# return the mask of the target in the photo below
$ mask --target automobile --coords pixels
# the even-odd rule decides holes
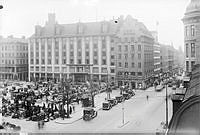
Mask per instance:
[[[105,110],[110,110],[112,107],[111,103],[107,101],[108,102],[103,102],[102,105],[102,109]]]
[[[172,87],[172,83],[168,83],[168,87]]]
[[[117,104],[117,100],[114,98],[109,99],[107,100],[111,105],[112,106],[116,105]]]
[[[90,107],[88,107],[84,109],[83,112],[83,120],[88,121],[96,117],[97,117],[97,111],[93,109],[95,108]]]
[[[123,93],[123,98],[124,96],[125,100],[127,100],[131,98],[130,94],[126,93]]]
[[[163,85],[158,85],[155,90],[158,91],[162,91],[163,87],[164,89]]]
[[[116,96],[115,99],[116,99],[118,103],[120,103],[124,101],[124,97],[122,95],[120,96]]]
[[[176,90],[176,85],[173,85],[172,88],[172,90]]]
[[[132,90],[130,89],[127,91],[128,95],[129,93],[131,97],[135,95],[135,92]]]

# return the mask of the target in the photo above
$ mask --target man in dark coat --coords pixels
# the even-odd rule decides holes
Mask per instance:
[[[70,114],[72,114],[72,107],[70,105]]]

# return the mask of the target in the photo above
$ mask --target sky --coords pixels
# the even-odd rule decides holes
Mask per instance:
[[[184,43],[184,33],[183,24],[181,20],[184,16],[185,10],[190,1],[191,0],[0,0],[0,4],[3,4],[4,8],[0,10],[0,34],[4,37],[11,35],[15,37],[19,37],[26,36],[27,38],[34,34],[34,25],[44,25],[48,17],[48,13],[55,13],[57,22],[60,24],[75,23],[79,21],[83,22],[87,22],[107,20],[118,18],[121,14],[125,17],[129,15],[141,22],[151,31],[156,29],[158,32],[158,39],[160,43],[165,44],[172,44],[177,49],[180,45],[183,49]],[[159,25],[155,25],[157,21]]]

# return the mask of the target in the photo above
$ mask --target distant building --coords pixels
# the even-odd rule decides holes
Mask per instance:
[[[24,81],[28,79],[28,41],[24,38],[26,37],[19,38],[15,38],[11,36],[7,37],[9,38],[5,38],[1,37],[0,40],[0,80],[24,80]]]
[[[153,52],[155,53],[153,53],[154,57],[154,75],[157,76],[160,74],[161,69],[161,65],[160,52],[160,43],[158,41],[158,35],[157,31],[151,31],[151,33],[154,38]]]
[[[174,63],[174,48],[170,45],[165,45],[161,44],[161,54],[160,52],[161,58],[161,71],[163,72],[167,72],[172,71]]]
[[[151,35],[143,24],[134,19],[130,16],[127,16],[124,20],[123,16],[113,20],[108,21],[92,22],[84,23],[80,22],[71,24],[58,24],[55,19],[55,14],[49,14],[49,18],[44,27],[39,26],[35,26],[35,33],[29,40],[29,80],[55,80],[59,81],[64,78],[71,78],[75,82],[84,82],[91,79],[95,82],[109,82],[113,84],[123,85],[129,83],[134,82],[133,87],[140,83],[141,85],[147,81],[153,72],[153,39]]]
[[[200,4],[199,0],[191,0],[190,4],[188,5],[183,19],[182,20],[184,24],[184,41],[185,63],[185,70],[188,74],[189,73],[191,72],[194,65],[200,63],[200,32],[199,34],[200,26]]]

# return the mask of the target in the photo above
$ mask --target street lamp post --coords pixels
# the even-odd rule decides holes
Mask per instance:
[[[108,70],[107,68],[107,99],[110,99],[110,89],[108,85],[109,83]]]
[[[67,95],[67,118],[70,118],[69,113],[69,90],[70,88],[68,82],[66,87]]]
[[[90,89],[92,100],[92,107],[94,107],[94,98],[93,87],[91,77],[90,79]]]
[[[62,79],[62,83],[63,97],[62,101],[63,107],[62,105],[63,116],[62,114],[63,118],[64,121],[65,116],[64,108],[65,104],[65,99],[66,101],[65,97],[65,93],[66,91],[67,99],[67,117],[65,118],[70,118],[69,113],[69,92],[70,86],[69,88],[69,84],[67,81],[67,85],[65,84],[64,83]]]
[[[168,96],[167,83],[166,86],[166,128],[168,128]]]
[[[124,117],[124,102],[126,101],[123,101],[122,104],[122,125],[124,125],[124,120],[125,122]]]

